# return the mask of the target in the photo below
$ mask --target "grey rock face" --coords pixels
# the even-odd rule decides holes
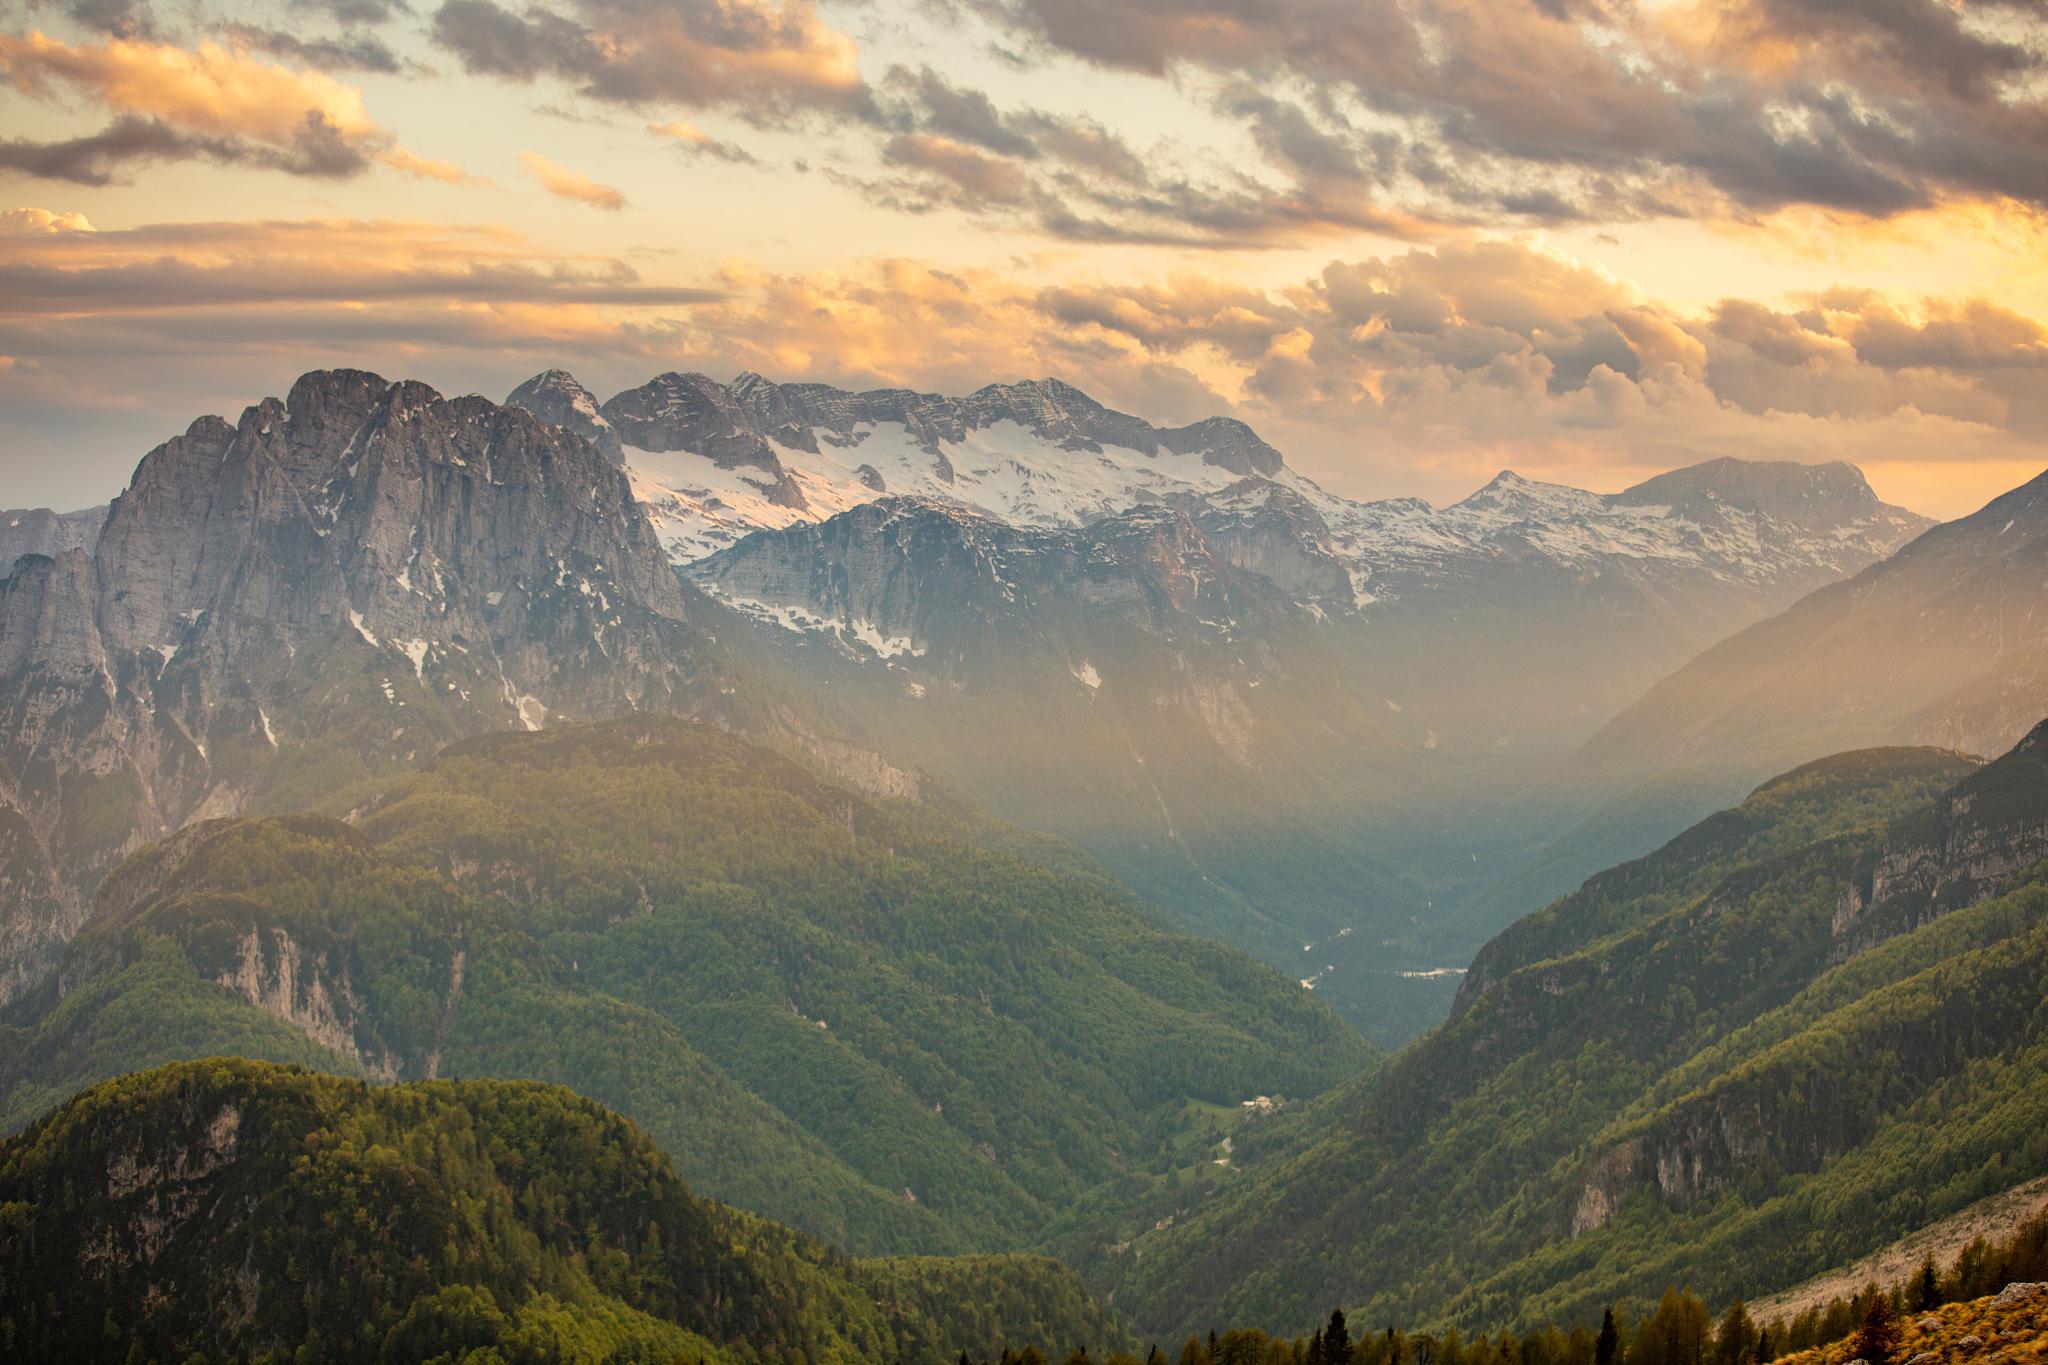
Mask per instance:
[[[690,713],[726,705],[710,647],[620,468],[586,441],[525,411],[348,370],[305,375],[284,401],[265,399],[232,424],[210,417],[148,454],[111,510],[96,549],[22,558],[0,588],[0,832],[21,856],[6,869],[8,900],[0,905],[1,994],[31,976],[52,941],[67,936],[91,887],[123,853],[196,817],[233,813],[274,794],[291,805],[331,798],[331,788],[475,731],[643,709]],[[55,881],[56,910],[38,886]]]
[[[24,554],[54,556],[67,549],[92,549],[108,511],[105,505],[66,513],[58,513],[46,508],[0,510],[0,572],[5,572]]]
[[[623,450],[617,433],[602,415],[596,398],[567,371],[554,369],[535,376],[514,389],[504,401],[504,406],[524,408],[547,423],[562,427],[582,437],[616,462],[623,463]]]

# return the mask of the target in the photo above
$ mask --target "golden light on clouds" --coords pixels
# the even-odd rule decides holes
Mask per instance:
[[[1963,510],[2048,453],[2048,12],[1908,0],[1877,7],[1752,0],[1647,0],[1636,6],[1447,0],[1426,26],[1398,4],[1081,6],[1057,0],[826,7],[799,0],[484,0],[329,11],[292,1],[133,3],[104,22],[95,6],[35,8],[36,25],[0,26],[0,240],[3,442],[97,404],[161,405],[164,429],[179,427],[197,376],[345,362],[496,392],[554,364],[630,383],[666,367],[951,390],[1050,373],[1162,422],[1240,415],[1314,475],[1355,493],[1453,496],[1503,463],[1601,488],[1714,455],[1856,460],[1881,488],[1931,512]],[[132,428],[105,436],[105,466],[126,473]]]
[[[626,201],[621,191],[554,162],[540,153],[528,150],[520,153],[520,162],[534,179],[549,193],[557,197],[615,212],[625,207]]]
[[[20,37],[0,33],[0,67],[18,90],[38,94],[57,83],[93,96],[115,112],[149,116],[190,130],[241,135],[284,146],[300,135],[312,114],[346,139],[378,133],[358,89],[321,72],[291,70],[210,40],[191,49],[140,40],[115,38],[98,43],[69,44],[36,31]]]

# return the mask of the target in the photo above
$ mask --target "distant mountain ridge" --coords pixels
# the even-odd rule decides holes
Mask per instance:
[[[1935,530],[1838,585],[1827,586],[1709,650],[1663,681],[1603,729],[1587,748],[1593,761],[1731,766],[1747,773],[1848,744],[1933,742],[1981,753],[2001,751],[2030,730],[2048,689],[2048,473]]]
[[[1712,460],[1607,496],[1502,474],[1470,497],[1440,509],[1413,497],[1362,503],[1330,493],[1299,473],[1246,424],[1220,417],[1168,429],[1111,409],[1058,379],[988,386],[962,398],[889,389],[857,394],[819,384],[778,384],[750,372],[725,385],[702,374],[665,374],[602,403],[559,369],[528,380],[507,398],[621,453],[638,497],[675,562],[693,565],[755,533],[827,521],[865,503],[904,496],[958,504],[1026,531],[1069,531],[1153,505],[1186,513],[1219,557],[1266,578],[1316,615],[1369,626],[1372,642],[1357,656],[1366,684],[1384,691],[1387,725],[1409,742],[1465,748],[1564,747],[1583,738],[1659,676],[1711,642],[1885,556],[1933,523],[1880,500],[1853,466]],[[1574,666],[1596,681],[1561,701],[1550,674]]]
[[[61,514],[46,508],[0,510],[0,571],[9,568],[21,556],[31,554],[52,557],[71,549],[91,550],[106,519],[108,507],[100,506]]]

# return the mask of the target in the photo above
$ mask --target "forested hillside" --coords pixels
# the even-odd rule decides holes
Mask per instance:
[[[1306,991],[1236,952],[1176,934],[1079,860],[927,809],[861,798],[743,741],[669,722],[635,720],[459,744],[343,822],[311,817],[202,824],[136,856],[106,882],[95,914],[51,977],[0,1014],[0,1115],[13,1128],[94,1080],[173,1059],[232,1052],[385,1078],[506,1076],[565,1082],[643,1123],[697,1188],[864,1252],[988,1250],[1033,1245],[1054,1213],[1114,1176],[1207,1163],[1203,1109],[1264,1094],[1301,1099],[1359,1071],[1370,1050]]]
[[[0,1148],[0,1349],[9,1359],[138,1360],[456,1361],[926,1362],[1033,1341],[1115,1348],[1124,1338],[1064,1268],[1034,1257],[853,1262],[804,1236],[693,1196],[662,1151],[636,1126],[561,1087],[471,1080],[382,1087],[273,1065],[217,1057],[123,1077],[83,1093]]]
[[[1108,1228],[1070,1227],[1065,1252],[1151,1331],[1174,1332],[1207,1319],[1300,1327],[1339,1302],[1377,1322],[1533,1324],[1584,1319],[1606,1303],[1686,1282],[1715,1300],[1788,1286],[2048,1168],[2048,920],[2048,726],[1990,766],[1932,749],[1847,754],[1790,774],[1648,857],[1608,873],[1504,935],[1482,953],[1450,1022],[1375,1072],[1239,1138],[1230,1177],[1196,1189],[1134,1189]]]

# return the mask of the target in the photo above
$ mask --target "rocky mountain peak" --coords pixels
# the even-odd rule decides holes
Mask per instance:
[[[562,427],[589,441],[615,462],[624,462],[623,450],[617,432],[603,416],[595,396],[566,370],[551,369],[533,377],[515,388],[505,399],[505,406],[523,408],[545,422]]]
[[[272,780],[289,781],[305,762],[272,760],[297,746],[318,743],[320,771],[355,774],[432,753],[447,740],[481,730],[645,709],[691,712],[724,704],[707,677],[713,653],[623,471],[587,441],[522,409],[355,371],[322,371],[245,410],[236,424],[207,417],[149,453],[109,512],[95,548],[23,557],[0,591],[0,773],[35,774],[28,820],[71,907],[126,848],[200,816],[240,810]],[[67,921],[53,915],[17,958],[28,964]],[[0,825],[19,794],[0,785]],[[101,812],[85,825],[65,816],[76,809]]]
[[[724,470],[752,467],[767,477],[770,501],[779,507],[802,508],[804,497],[749,408],[727,387],[702,374],[669,372],[658,376],[638,388],[622,392],[605,403],[600,412],[625,445],[656,453],[689,452]]]
[[[1608,499],[1615,506],[1665,506],[1694,521],[1712,521],[1731,511],[1767,516],[1785,525],[1821,532],[1877,520],[1924,531],[1933,521],[1882,502],[1858,467],[1839,460],[1815,465],[1792,461],[1751,461],[1725,457],[1658,475]]]

